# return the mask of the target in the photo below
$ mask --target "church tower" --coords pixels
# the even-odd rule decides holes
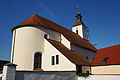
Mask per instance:
[[[89,31],[87,27],[88,26],[84,26],[86,25],[82,22],[82,17],[80,13],[81,12],[78,12],[75,17],[76,17],[76,21],[74,25],[72,27],[72,31],[76,33],[82,37],[83,39],[88,40],[89,40]]]

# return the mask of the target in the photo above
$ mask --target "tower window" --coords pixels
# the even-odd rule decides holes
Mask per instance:
[[[77,35],[78,34],[78,30],[76,30]]]
[[[103,59],[102,63],[104,64],[108,61],[108,57],[107,57]]]
[[[52,65],[55,65],[55,57],[54,56],[50,57],[52,58]]]
[[[34,59],[34,69],[39,68],[41,68],[42,58],[42,54],[38,52],[36,54],[35,52]]]
[[[56,55],[56,64],[59,64],[59,55]]]

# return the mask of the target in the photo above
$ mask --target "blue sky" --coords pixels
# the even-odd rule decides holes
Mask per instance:
[[[69,29],[71,29],[71,26],[74,24],[75,20],[75,14],[77,13],[76,4],[78,4],[79,8],[80,11],[83,17],[83,21],[88,27],[90,31],[90,42],[94,44],[100,44],[95,47],[99,48],[103,48],[109,46],[115,45],[120,43],[120,36],[119,38],[120,30],[120,0],[78,0],[78,2],[75,0],[0,0],[0,42],[0,59],[8,60],[10,59],[11,43],[12,37],[11,28],[22,22],[33,14],[37,14],[46,18]]]

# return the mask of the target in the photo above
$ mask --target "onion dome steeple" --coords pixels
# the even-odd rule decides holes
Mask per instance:
[[[76,17],[76,21],[82,21],[82,17],[80,13],[81,12],[77,12],[76,16],[74,17]]]
[[[81,12],[77,12],[76,17],[75,15],[76,19],[75,24],[71,27],[74,27],[80,25],[82,25],[82,17],[80,13]]]
[[[76,19],[75,23],[72,27],[72,31],[76,33],[82,37],[83,39],[88,40],[89,40],[89,31],[87,26],[83,23],[81,14],[79,13],[81,12],[77,12],[76,17],[75,15]]]

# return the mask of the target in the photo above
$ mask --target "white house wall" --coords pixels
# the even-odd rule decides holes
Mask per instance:
[[[81,56],[85,56],[84,57],[88,56],[90,61],[92,61],[95,55],[95,52],[81,47],[73,44],[71,44],[71,50],[73,50],[81,54]]]
[[[120,65],[109,65],[107,66],[95,66],[91,67],[91,70],[92,74],[120,74]]]
[[[61,33],[61,43],[65,45],[68,49],[72,49],[70,47],[70,43]]]
[[[45,39],[45,45],[44,43],[45,47],[44,53],[45,52],[42,56],[43,56],[42,59],[43,63],[42,61],[42,69],[45,71],[75,71],[76,70],[76,66],[72,63],[60,52],[51,44]],[[57,56],[55,55],[59,55],[59,64],[55,65],[50,64],[52,63],[51,60],[52,55],[53,56]]]

